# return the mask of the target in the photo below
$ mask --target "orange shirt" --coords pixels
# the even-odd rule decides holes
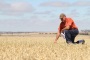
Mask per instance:
[[[61,22],[59,28],[58,29],[60,33],[61,31],[61,30],[67,26],[70,26],[70,30],[73,29],[78,29],[74,22],[71,18],[66,18],[66,21],[65,22]]]

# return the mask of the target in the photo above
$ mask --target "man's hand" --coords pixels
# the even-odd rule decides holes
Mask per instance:
[[[64,29],[62,29],[61,31],[63,34],[64,30]]]
[[[56,39],[54,42],[55,43],[57,43]]]
[[[53,42],[56,44],[57,42],[58,41]]]

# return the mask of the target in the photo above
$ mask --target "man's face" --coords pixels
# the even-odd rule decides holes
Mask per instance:
[[[60,18],[62,22],[65,22],[66,17],[62,17],[64,18]]]

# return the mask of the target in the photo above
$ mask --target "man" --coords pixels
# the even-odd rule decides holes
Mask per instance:
[[[83,45],[85,41],[83,40],[82,40],[75,42],[74,41],[75,38],[79,33],[78,29],[74,22],[71,18],[67,18],[65,14],[61,13],[63,14],[60,14],[60,18],[61,22],[59,27],[58,30],[54,44],[55,42],[56,44],[59,37],[61,34],[62,33],[66,34],[65,35],[66,43],[69,43],[67,44],[71,43],[75,44],[78,43],[76,44],[82,43]]]

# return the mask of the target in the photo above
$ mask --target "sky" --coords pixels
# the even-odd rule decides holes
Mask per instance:
[[[60,22],[61,22],[59,18],[60,14],[63,13],[67,15],[65,16],[72,18],[76,24],[79,29],[79,30],[90,29],[89,25],[90,23],[90,0],[0,0],[0,29],[1,33],[2,31],[9,32],[7,31],[14,32],[29,32],[36,31],[37,33],[37,31],[41,32],[39,31],[44,32],[57,32]]]

